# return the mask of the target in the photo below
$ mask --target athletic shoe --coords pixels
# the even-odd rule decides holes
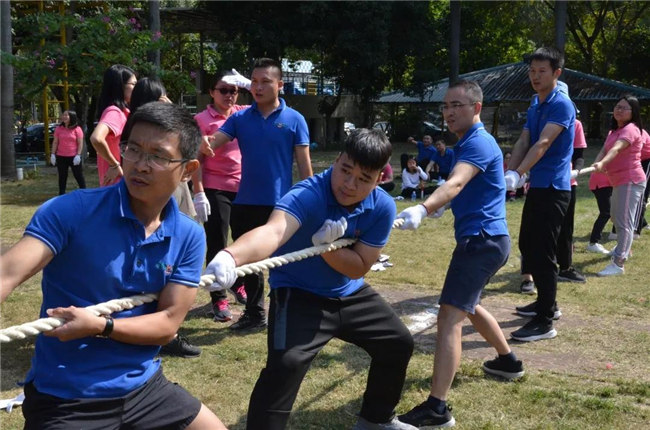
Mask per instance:
[[[525,280],[521,282],[520,287],[520,291],[522,294],[526,294],[531,295],[535,294],[535,285],[533,281],[531,280]]]
[[[160,350],[160,354],[163,355],[176,356],[186,358],[195,358],[201,356],[201,349],[189,343],[186,338],[178,334],[174,339],[167,344],[162,346]]]
[[[580,274],[575,268],[571,267],[565,270],[561,270],[558,274],[558,281],[563,282],[568,282],[585,283],[586,279],[584,275]]]
[[[255,330],[261,330],[267,327],[267,321],[262,317],[252,317],[245,311],[244,311],[238,321],[234,323],[230,326],[230,330],[238,331]]]
[[[483,362],[483,369],[486,373],[504,378],[510,380],[518,378],[523,376],[525,374],[521,360],[514,361],[497,356],[495,359]]]
[[[617,233],[610,232],[608,236],[608,239],[611,240],[617,240]]]
[[[633,235],[633,239],[636,240],[636,239],[640,239],[640,233],[635,232]]]
[[[597,273],[597,276],[602,277],[619,275],[624,273],[624,268],[619,266],[615,263],[612,260],[604,269]]]
[[[232,315],[229,309],[229,304],[227,299],[219,299],[213,306],[214,317],[214,321],[219,322],[226,322],[232,320]]]
[[[373,423],[369,421],[362,417],[359,417],[353,429],[354,430],[417,430],[417,427],[401,422],[397,417],[393,417],[391,421],[384,423]]]
[[[524,306],[519,306],[515,307],[517,315],[529,317],[534,317],[537,315],[536,310],[536,301]],[[561,310],[554,304],[554,312],[553,319],[558,320],[562,315]]]
[[[553,327],[552,323],[548,323],[539,318],[534,318],[518,330],[511,333],[512,339],[520,341],[527,342],[553,338],[557,336],[557,332]]]
[[[444,428],[453,427],[455,424],[455,420],[451,414],[451,407],[447,406],[443,414],[439,414],[434,411],[428,406],[427,402],[423,402],[406,413],[398,417],[401,422],[410,424],[417,427],[436,428]]]
[[[230,288],[230,291],[234,296],[237,302],[243,305],[246,305],[247,301],[247,296],[244,285],[242,283],[240,286],[236,287],[234,286]]]
[[[597,253],[608,255],[610,254],[610,250],[609,252],[604,246],[599,243],[589,243],[589,244],[586,249],[588,252]]]

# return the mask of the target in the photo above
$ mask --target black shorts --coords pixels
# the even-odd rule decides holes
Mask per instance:
[[[65,399],[38,392],[32,383],[25,384],[25,398],[22,408],[26,430],[108,430],[126,428],[134,430],[161,430],[184,429],[195,419],[201,409],[201,402],[177,384],[169,382],[159,369],[145,384],[124,397],[108,398]]]

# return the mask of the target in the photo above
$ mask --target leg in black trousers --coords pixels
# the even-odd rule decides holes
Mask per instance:
[[[80,189],[85,189],[86,187],[85,179],[83,173],[83,163],[81,163],[77,165],[72,164],[71,168],[72,168],[73,175]]]
[[[557,259],[560,272],[569,269],[572,265],[574,220],[577,185],[571,185],[571,198],[560,231],[557,244]]]
[[[598,188],[592,191],[597,201],[599,212],[598,216],[593,225],[589,242],[593,244],[598,243],[601,239],[603,230],[610,218],[612,187],[606,187],[602,188]]]
[[[636,232],[640,235],[643,228],[648,225],[646,218],[645,220],[646,205],[648,198],[650,194],[650,159],[642,160],[642,167],[645,172],[646,176],[646,185],[642,200],[639,204],[637,215],[636,224]]]
[[[72,165],[73,157],[58,156],[57,154],[56,159],[56,163],[58,174],[59,195],[63,195],[66,191],[68,174],[68,170]]]

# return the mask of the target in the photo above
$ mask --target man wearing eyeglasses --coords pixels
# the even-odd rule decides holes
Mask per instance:
[[[196,157],[202,135],[188,111],[173,104],[154,102],[142,106],[129,117],[124,130],[123,180],[109,187],[78,191],[49,200],[39,208],[27,227],[21,240],[0,258],[1,296],[2,302],[20,284],[42,269],[43,302],[40,316],[64,319],[64,324],[37,337],[30,369],[25,379],[25,400],[22,407],[26,429],[73,428],[120,428],[225,429],[220,420],[203,404],[179,386],[166,380],[156,356],[161,348],[173,338],[195,299],[204,259],[205,243],[202,229],[196,222],[180,212],[172,194],[181,181],[187,181],[199,165]],[[83,309],[91,305],[143,293],[159,294],[156,301],[102,317]]]
[[[254,102],[249,109],[234,113],[215,134],[204,137],[201,151],[208,156],[213,156],[213,150],[237,138],[242,156],[242,176],[239,190],[233,204],[231,215],[232,237],[234,241],[247,232],[266,223],[275,205],[292,185],[292,169],[294,155],[298,169],[299,179],[305,179],[313,174],[309,152],[309,132],[305,119],[301,114],[287,106],[284,100],[278,96],[283,85],[281,65],[276,60],[261,58],[254,64],[250,82],[241,76],[224,76],[223,80],[232,85],[249,86]],[[244,276],[244,284],[247,296],[246,308],[239,320],[229,327],[233,330],[262,329],[266,327],[266,315],[264,307],[264,277],[260,273]]]
[[[529,77],[532,87],[536,91],[538,103],[534,104],[528,109],[526,124],[521,135],[515,144],[505,177],[508,190],[514,190],[525,183],[525,174],[530,173],[530,184],[522,214],[519,239],[519,246],[522,258],[522,273],[528,273],[532,275],[538,290],[537,300],[529,305],[517,307],[516,312],[523,316],[532,316],[531,320],[519,329],[511,333],[513,339],[521,341],[532,341],[554,338],[557,334],[552,322],[561,315],[556,300],[558,273],[556,254],[559,234],[571,200],[571,161],[575,131],[576,112],[572,100],[558,87],[558,79],[562,72],[564,61],[562,54],[553,48],[538,48],[529,59]]]

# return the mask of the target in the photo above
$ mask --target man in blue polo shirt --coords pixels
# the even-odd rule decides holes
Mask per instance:
[[[123,180],[110,187],[78,191],[49,200],[39,208],[27,227],[23,238],[2,256],[0,263],[2,302],[19,284],[43,269],[41,318],[49,316],[65,319],[64,325],[37,336],[34,356],[26,380],[23,409],[26,429],[94,428],[167,428],[171,429],[226,428],[213,413],[183,389],[165,379],[156,356],[161,346],[173,338],[195,298],[205,252],[205,241],[201,227],[179,211],[172,194],[181,181],[187,181],[199,165],[196,157],[201,138],[199,129],[189,113],[175,105],[155,102],[142,106],[129,119],[124,129]],[[158,293],[158,300],[103,318],[86,311],[84,307],[110,300],[144,293]]]
[[[423,135],[422,141],[417,141],[412,137],[407,137],[407,142],[416,145],[418,152],[416,157],[416,161],[418,165],[424,170],[425,170],[431,158],[435,152],[435,149],[433,145],[433,138],[429,135]],[[402,155],[402,171],[406,166],[406,161]]]
[[[460,362],[462,325],[467,316],[475,328],[497,351],[498,357],[483,364],[484,371],[508,379],[520,378],[524,373],[523,366],[511,350],[495,318],[479,304],[482,291],[489,280],[506,262],[509,254],[510,242],[505,215],[505,189],[502,153],[495,140],[484,128],[480,120],[483,96],[480,86],[472,81],[459,81],[449,87],[444,99],[443,114],[449,128],[460,139],[456,145],[456,162],[447,180],[423,203],[406,209],[397,216],[404,219],[403,229],[416,229],[427,215],[434,217],[440,217],[449,204],[455,217],[454,227],[457,245],[453,253],[439,301],[440,305],[437,321],[437,339],[430,396],[427,400],[398,418],[402,421],[416,426],[451,427],[456,423],[446,403],[447,395]]]
[[[242,164],[240,188],[233,203],[231,219],[233,241],[250,230],[266,223],[276,202],[291,188],[293,158],[295,154],[300,180],[312,175],[309,147],[309,134],[306,122],[302,115],[286,105],[285,101],[278,96],[283,84],[281,66],[277,61],[263,57],[254,64],[250,82],[241,76],[223,78],[229,84],[250,88],[254,101],[250,108],[231,115],[215,135],[205,136],[202,151],[209,156],[213,155],[213,149],[237,138],[242,156]],[[257,329],[266,327],[264,304],[264,277],[260,274],[244,276],[244,284],[247,295],[246,308],[239,320],[229,327],[233,330]]]
[[[538,292],[537,302],[516,308],[517,314],[534,317],[522,327],[510,334],[514,340],[531,341],[554,338],[557,334],[552,321],[560,315],[556,301],[558,269],[556,257],[558,237],[568,209],[571,197],[570,175],[575,131],[575,108],[572,102],[557,84],[564,62],[562,54],[554,48],[539,48],[529,58],[529,78],[537,96],[538,103],[530,106],[527,113],[527,122],[521,135],[515,144],[505,177],[508,190],[514,190],[521,184],[524,174],[530,172],[530,184],[523,210],[519,238],[519,246],[522,258],[522,273],[529,273],[533,276]]]
[[[444,140],[440,139],[434,143],[435,151],[431,156],[425,171],[429,174],[430,179],[436,178],[440,179],[447,180],[455,162],[455,155],[453,150],[446,147]]]
[[[205,270],[216,276],[216,288],[228,288],[235,280],[234,266],[266,258],[273,253],[282,254],[333,241],[343,236],[358,239],[352,246],[272,269],[270,274],[271,296],[269,319],[267,362],[258,379],[251,397],[247,421],[247,429],[284,429],[301,383],[315,356],[334,337],[353,343],[366,350],[371,357],[367,386],[355,429],[416,429],[400,422],[394,417],[394,409],[399,400],[413,346],[412,337],[400,319],[378,293],[364,281],[363,277],[377,259],[389,236],[396,210],[393,199],[377,185],[391,153],[390,142],[381,130],[355,129],[346,139],[344,152],[339,155],[331,168],[297,184],[279,201],[266,224],[244,235],[216,256]]]

